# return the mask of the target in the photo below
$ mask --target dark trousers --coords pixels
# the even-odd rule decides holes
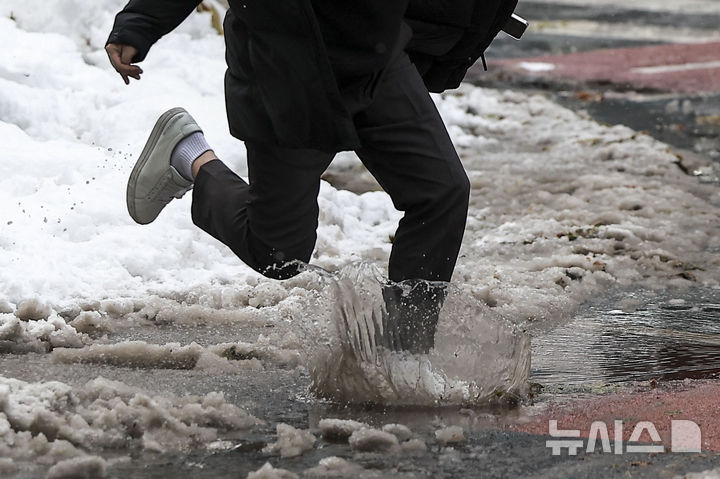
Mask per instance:
[[[442,121],[416,69],[404,53],[393,61],[377,86],[373,100],[353,116],[363,147],[355,152],[391,198],[395,207],[404,213],[395,236],[389,263],[389,280],[396,281],[411,279],[450,281],[461,243],[466,219],[470,186],[467,177]],[[335,154],[305,149],[288,149],[264,143],[246,142],[248,162],[249,185],[219,161],[211,161],[203,166],[196,177],[193,195],[192,216],[195,224],[225,244],[250,267],[269,277],[283,279],[298,273],[298,265],[292,261],[309,262],[315,245],[319,211],[317,200],[321,176],[332,160]]]

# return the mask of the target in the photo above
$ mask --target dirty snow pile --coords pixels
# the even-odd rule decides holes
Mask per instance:
[[[700,472],[691,472],[684,474],[681,476],[676,476],[672,479],[720,479],[720,468],[715,468],[717,469],[708,470]]]
[[[384,424],[380,430],[355,421],[331,418],[327,418],[320,421],[318,426],[323,439],[336,444],[345,443],[358,455],[366,454],[423,455],[427,453],[427,446],[423,440],[416,437],[408,427],[400,424]],[[266,447],[262,452],[283,457],[295,457],[312,450],[318,440],[311,432],[294,428],[285,424],[278,424],[277,429],[278,441]],[[317,466],[305,470],[302,476],[307,478],[354,477],[369,478],[382,477],[382,471],[364,468],[360,465],[336,456],[329,456],[320,460]],[[460,426],[438,428],[435,434],[437,445],[450,447],[465,441],[464,431]],[[269,462],[256,471],[249,474],[247,478],[295,478],[300,477],[288,470],[273,467]]]
[[[674,153],[668,146],[622,126],[608,127],[561,107],[544,98],[513,92],[496,92],[464,86],[459,91],[445,94],[439,108],[455,133],[455,141],[463,151],[472,186],[471,209],[460,261],[453,281],[513,322],[548,320],[566,315],[582,301],[612,286],[628,287],[634,285],[652,288],[697,286],[720,287],[720,235],[717,228],[720,215],[720,192],[716,185],[699,183],[697,177],[683,173],[681,166],[701,174],[712,175],[712,166]]]
[[[266,337],[260,337],[257,343],[228,343],[216,344],[206,348],[194,342],[184,346],[179,343],[170,343],[163,345],[152,344],[142,341],[124,341],[112,344],[95,344],[80,348],[57,348],[52,351],[52,361],[59,363],[104,364],[119,367],[130,367],[156,369],[194,369],[228,373],[246,370],[264,370],[264,363],[277,367],[290,368],[299,366],[301,362],[300,353],[296,350],[285,348],[279,348],[269,343]]]
[[[46,304],[33,300],[25,300],[19,304],[16,311],[9,307],[0,309],[0,353],[45,352],[57,347],[80,347],[90,342],[89,336],[82,331],[95,330],[89,325],[92,321],[85,317],[81,318],[76,324],[77,328],[69,324]]]
[[[73,388],[60,382],[30,383],[0,376],[0,457],[5,458],[3,468],[10,470],[14,460],[39,458],[39,462],[52,465],[60,461],[87,456],[86,451],[99,451],[112,448],[136,448],[158,452],[183,450],[190,447],[211,444],[220,440],[220,433],[230,430],[250,430],[259,421],[237,407],[226,402],[221,393],[211,393],[204,396],[188,396],[181,398],[151,396],[121,383],[98,378],[79,388]]]

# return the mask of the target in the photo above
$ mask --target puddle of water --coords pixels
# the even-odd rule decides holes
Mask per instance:
[[[707,378],[720,375],[720,290],[691,290],[680,293],[667,293],[655,294],[647,292],[628,294],[592,305],[567,324],[533,338],[531,380],[546,385],[578,384],[585,383]],[[617,304],[618,299],[626,306],[625,310],[608,308],[607,304]],[[627,306],[637,304],[637,309]]]
[[[309,368],[313,383],[313,390],[317,395],[343,403],[373,403],[381,405],[409,406],[480,405],[495,401],[509,393],[513,395],[525,388],[529,372],[530,343],[527,335],[500,317],[488,307],[449,285],[445,285],[434,348],[427,353],[395,352],[384,343],[390,333],[383,330],[386,311],[382,290],[384,282],[368,265],[352,265],[343,269],[338,276],[330,278],[334,295],[329,302],[335,305],[325,323],[319,322],[320,330],[328,335],[315,344]]]

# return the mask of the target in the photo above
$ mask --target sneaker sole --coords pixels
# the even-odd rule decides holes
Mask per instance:
[[[126,200],[128,211],[133,220],[141,224],[148,224],[139,220],[136,214],[135,203],[135,188],[140,173],[146,164],[160,137],[163,130],[173,117],[179,114],[187,114],[186,110],[180,107],[176,107],[167,111],[158,118],[144,147],[130,175],[127,186],[126,196]]]

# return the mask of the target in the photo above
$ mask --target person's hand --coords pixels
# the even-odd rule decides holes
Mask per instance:
[[[126,85],[130,82],[129,77],[140,81],[140,76],[143,72],[139,66],[132,64],[132,60],[138,52],[137,49],[129,45],[111,43],[106,45],[105,49],[112,65],[121,76]]]

